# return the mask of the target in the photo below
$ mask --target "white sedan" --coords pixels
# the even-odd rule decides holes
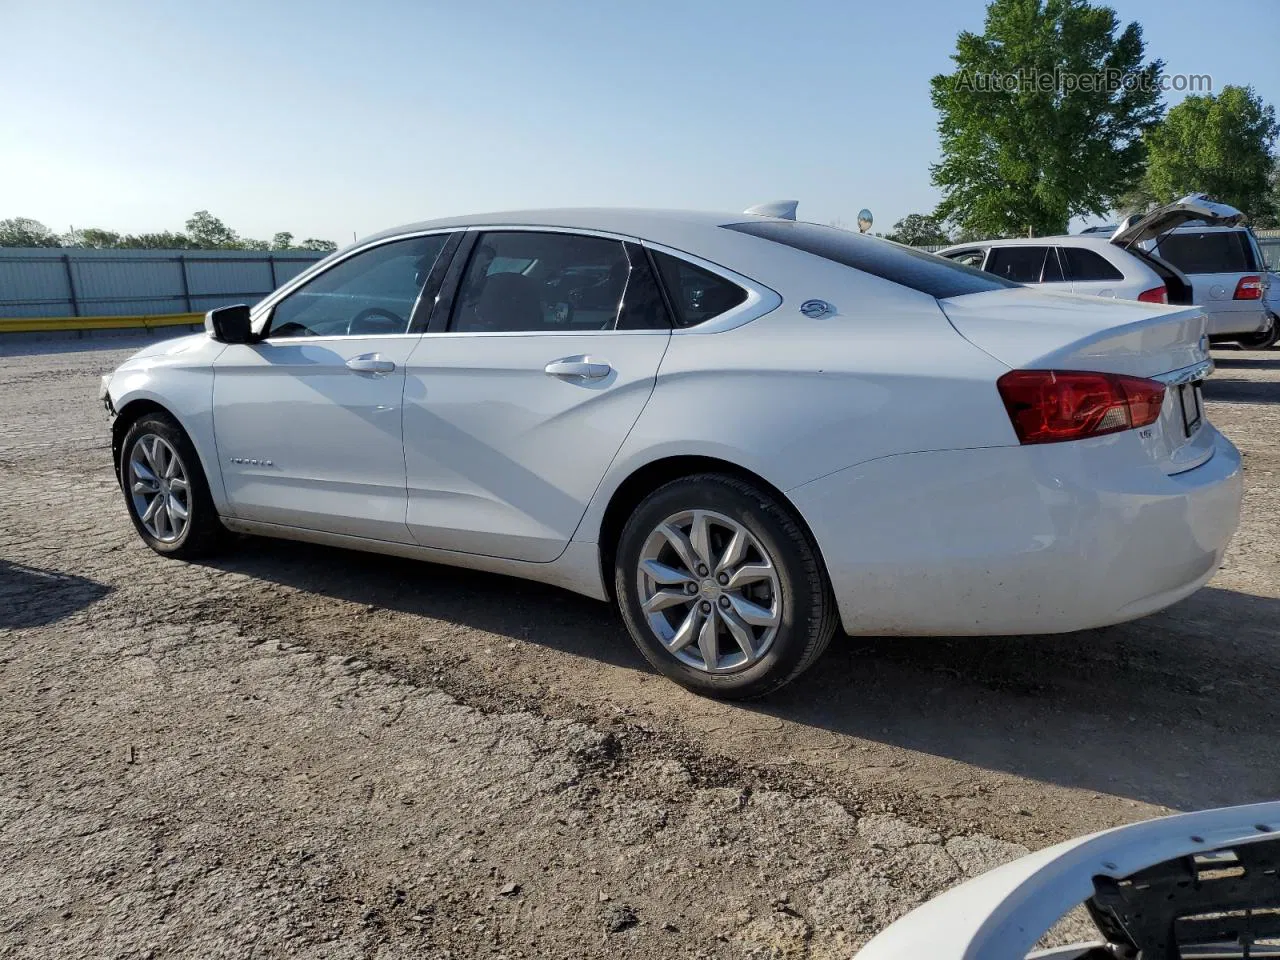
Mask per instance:
[[[763,695],[814,663],[838,628],[860,635],[980,635],[1078,631],[1142,616],[1190,595],[1213,575],[1238,522],[1242,473],[1238,452],[1204,417],[1198,383],[1211,371],[1202,311],[1039,292],[922,252],[834,228],[761,215],[563,209],[438,220],[390,230],[330,256],[256,305],[211,311],[205,333],[149,346],[103,380],[124,501],[142,539],[158,553],[189,559],[221,545],[228,531],[303,540],[512,574],[615,602],[638,647],[660,672],[699,692],[732,698]]]

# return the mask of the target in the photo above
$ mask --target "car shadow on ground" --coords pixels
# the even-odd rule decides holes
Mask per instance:
[[[818,667],[763,701],[707,709],[743,710],[1054,784],[1187,809],[1280,797],[1280,767],[1275,761],[1280,712],[1273,692],[1280,687],[1280,601],[1209,587],[1163,613],[1120,626],[1060,636],[939,638],[836,638]],[[630,670],[651,672],[609,606],[564,591],[510,578],[336,549],[251,538],[216,566],[322,595],[467,627]],[[351,636],[352,654],[364,654],[361,637]],[[662,708],[650,683],[644,697]],[[424,634],[442,629],[439,624],[423,623]]]
[[[1280,380],[1270,381],[1246,380],[1216,375],[1203,382],[1202,389],[1205,399],[1211,401],[1264,404],[1269,403],[1280,403]]]
[[[27,566],[0,559],[0,629],[19,629],[45,626],[58,621],[94,603],[111,591],[111,587],[85,578]]]
[[[1280,348],[1270,355],[1257,352],[1249,354],[1243,353],[1231,356],[1220,356],[1215,354],[1213,358],[1215,367],[1223,369],[1273,369],[1280,370]]]

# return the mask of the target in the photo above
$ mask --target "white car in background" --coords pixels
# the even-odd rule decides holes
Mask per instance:
[[[1260,252],[1250,231],[1238,225],[1243,216],[1236,208],[1194,195],[1121,223],[1109,237],[1098,233],[1050,237],[992,240],[957,245],[938,251],[941,256],[982,269],[1018,283],[1047,286],[1097,296],[1202,307],[1208,316],[1208,333],[1212,339],[1255,343],[1271,330],[1269,314],[1262,304],[1267,285]]]
[[[1170,960],[1280,957],[1280,803],[1271,802],[1183,814],[1132,824],[1063,842],[993,869],[942,894],[893,923],[864,946],[855,960]],[[1070,918],[1072,933],[1088,939],[1036,950],[1037,942],[1067,913],[1083,903],[1088,920]]]
[[[973,635],[1066,632],[1142,617],[1186,597],[1213,576],[1239,520],[1241,455],[1204,417],[1199,383],[1211,370],[1200,309],[1045,294],[878,238],[772,216],[588,209],[493,214],[419,223],[378,234],[326,258],[256,305],[212,310],[205,333],[148,346],[103,380],[102,396],[115,415],[111,444],[127,510],[141,537],[157,553],[187,559],[214,549],[227,531],[296,539],[513,574],[615,602],[636,644],[659,671],[696,691],[729,698],[762,695],[794,678],[819,656],[839,625],[850,634]]]

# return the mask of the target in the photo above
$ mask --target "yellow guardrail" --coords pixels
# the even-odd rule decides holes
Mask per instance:
[[[15,333],[136,328],[148,329],[203,323],[204,313],[180,313],[174,314],[127,316],[2,318],[0,318],[0,333]]]

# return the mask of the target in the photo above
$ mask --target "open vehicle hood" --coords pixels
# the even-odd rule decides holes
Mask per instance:
[[[1155,238],[1185,223],[1192,221],[1202,221],[1209,226],[1236,225],[1244,219],[1243,213],[1234,207],[1208,199],[1202,194],[1193,194],[1144,214],[1130,216],[1121,223],[1111,237],[1113,243],[1127,247]]]
[[[1186,957],[1280,957],[1280,948],[1258,943],[1246,954],[1240,941],[1280,938],[1280,881],[1275,873],[1280,851],[1280,801],[1191,813],[1138,823],[1071,840],[1021,858],[953,888],[895,922],[865,945],[855,960],[1023,960],[1046,931],[1065,913],[1084,901],[1100,931],[1097,942],[1036,952],[1032,957],[1089,960],[1140,955],[1145,960],[1175,960]]]

